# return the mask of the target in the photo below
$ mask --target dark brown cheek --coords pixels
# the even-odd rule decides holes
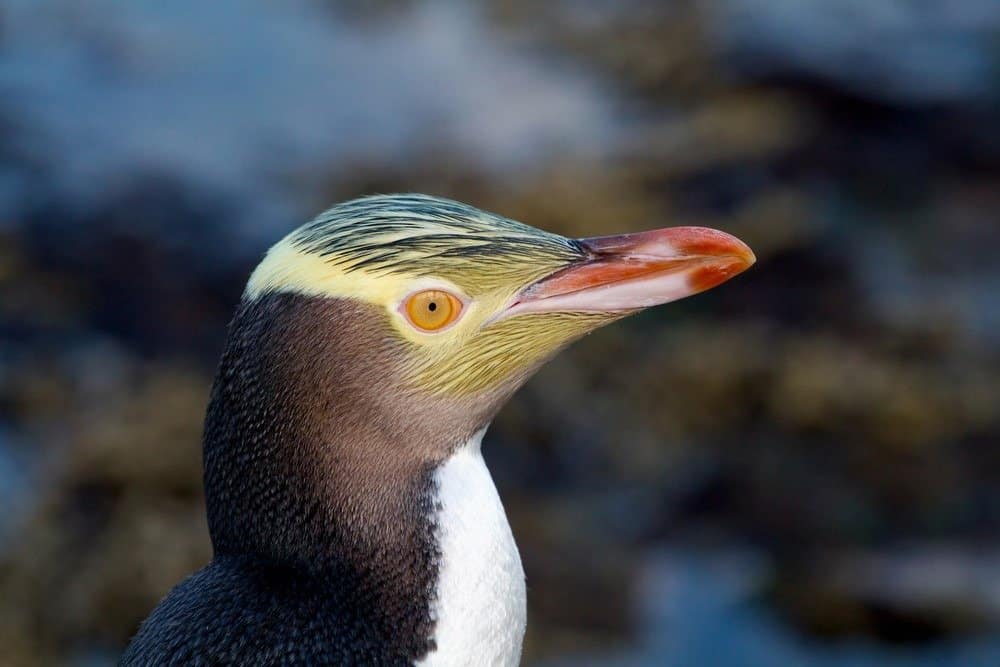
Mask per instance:
[[[691,271],[688,279],[690,287],[697,292],[708,290],[728,280],[739,273],[745,267],[740,260],[734,259],[730,261],[717,261],[697,268]]]

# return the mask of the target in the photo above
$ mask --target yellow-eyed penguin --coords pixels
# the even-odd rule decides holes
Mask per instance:
[[[213,561],[172,590],[141,626],[122,659],[123,665],[516,665],[526,622],[525,580],[515,542],[479,447],[483,434],[500,407],[550,356],[584,334],[636,311],[706,290],[747,269],[755,260],[749,247],[728,234],[706,228],[680,227],[575,241],[455,202],[421,195],[363,197],[334,207],[277,243],[253,272],[232,323],[210,399],[204,433],[204,475],[209,529],[214,549]]]

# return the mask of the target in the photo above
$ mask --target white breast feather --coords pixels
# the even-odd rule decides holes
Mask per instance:
[[[440,508],[437,518],[442,559],[436,597],[432,607],[436,619],[435,640],[438,647],[417,664],[430,667],[476,665],[514,666],[519,663],[526,620],[526,598],[524,574],[517,549],[499,497],[479,449],[484,431],[477,434],[437,470],[436,475]]]

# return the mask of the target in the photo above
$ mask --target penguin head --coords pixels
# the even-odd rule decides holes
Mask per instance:
[[[674,300],[708,289],[747,269],[755,260],[752,251],[735,237],[708,228],[678,227],[618,236],[572,240],[455,202],[421,195],[369,196],[337,206],[287,236],[270,250],[249,281],[244,297],[250,301],[275,292],[346,301],[370,313],[362,321],[315,322],[317,327],[333,326],[347,336],[359,326],[377,327],[376,337],[393,350],[381,363],[383,380],[406,392],[460,400],[489,395],[491,404],[513,392],[547,359],[570,342],[603,325],[644,308]]]

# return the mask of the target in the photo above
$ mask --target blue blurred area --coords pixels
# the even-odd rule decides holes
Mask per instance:
[[[894,104],[913,105],[996,103],[997,66],[996,41],[1000,7],[987,0],[958,0],[951,2],[927,2],[844,0],[831,1],[725,0],[718,4],[718,23],[723,40],[734,59],[759,76],[791,72],[820,77],[857,94]]]
[[[268,245],[333,202],[367,193],[411,190],[452,197],[567,235],[585,236],[674,224],[709,224],[745,237],[761,260],[751,272],[723,288],[601,331],[558,358],[522,391],[492,426],[485,449],[527,567],[531,609],[525,662],[543,665],[1000,665],[1000,262],[1000,5],[991,1],[738,0],[598,3],[430,0],[242,2],[9,0],[0,7],[0,504],[0,642],[12,664],[108,664],[155,601],[209,556],[201,499],[199,433],[207,392],[228,320],[248,274]]]
[[[671,554],[657,554],[650,563],[644,594],[646,610],[636,649],[612,655],[578,655],[544,664],[552,666],[582,664],[611,667],[678,667],[692,665],[711,667],[772,667],[803,665],[819,667],[987,667],[995,664],[1000,653],[1000,638],[982,638],[969,641],[950,641],[914,648],[890,647],[864,639],[855,639],[832,646],[805,638],[790,631],[786,624],[752,599],[762,577],[760,560],[749,553],[704,554],[679,552]]]
[[[403,15],[360,25],[318,2],[175,2],[93,3],[84,8],[72,3],[17,0],[8,4],[0,77],[10,116],[29,120],[30,135],[21,138],[22,150],[44,164],[49,184],[81,204],[95,204],[134,169],[163,173],[241,200],[250,216],[240,224],[259,224],[269,236],[285,228],[275,213],[298,219],[312,212],[285,180],[353,158],[400,163],[418,149],[453,144],[486,165],[512,168],[558,149],[581,154],[605,149],[615,126],[607,94],[583,71],[544,66],[490,35],[480,10],[457,3],[419,3]],[[8,200],[30,195],[34,181],[9,179]]]

